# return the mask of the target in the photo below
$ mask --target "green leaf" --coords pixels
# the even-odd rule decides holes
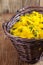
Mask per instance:
[[[29,27],[31,31],[33,28],[32,26]]]
[[[37,37],[37,33],[34,29],[32,32],[33,33],[35,37]]]

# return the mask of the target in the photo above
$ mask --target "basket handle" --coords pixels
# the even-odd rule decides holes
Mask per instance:
[[[29,8],[29,9],[32,8],[43,8],[43,7],[39,7],[31,6],[33,7],[29,6],[31,7],[28,6],[27,7],[23,7],[23,8],[19,10],[18,9],[16,13],[20,13],[20,12],[24,11]],[[37,11],[41,11],[42,13],[42,10],[37,10],[35,9],[30,11],[35,11],[33,10]]]

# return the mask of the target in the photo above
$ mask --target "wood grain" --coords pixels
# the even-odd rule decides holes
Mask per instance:
[[[15,13],[15,12],[23,7],[30,6],[39,6],[40,2],[38,2],[42,0],[0,0],[0,13],[8,12],[11,13]]]

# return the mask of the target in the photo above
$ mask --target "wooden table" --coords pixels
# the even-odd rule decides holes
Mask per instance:
[[[5,22],[9,20],[10,20],[10,18],[15,14],[1,14],[0,17],[0,65],[29,65],[31,65],[24,62],[22,62],[19,60],[18,58],[18,54],[15,48],[11,42],[4,33],[2,27],[3,22]],[[43,61],[42,60],[37,63],[33,65],[43,65]],[[21,64],[18,64],[18,63],[18,61],[20,61],[19,63],[22,63]]]

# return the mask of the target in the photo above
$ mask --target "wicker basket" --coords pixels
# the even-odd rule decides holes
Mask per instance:
[[[28,7],[21,9],[13,16],[9,22],[5,23],[3,23],[3,27],[5,34],[9,37],[13,44],[16,48],[18,52],[19,56],[22,61],[27,61],[25,62],[33,63],[37,62],[40,58],[41,55],[43,51],[43,39],[35,40],[37,39],[29,39],[23,38],[15,37],[9,33],[9,29],[11,28],[13,24],[19,20],[20,15],[24,15],[26,13],[31,13],[33,11],[37,11],[43,13],[43,7]]]

